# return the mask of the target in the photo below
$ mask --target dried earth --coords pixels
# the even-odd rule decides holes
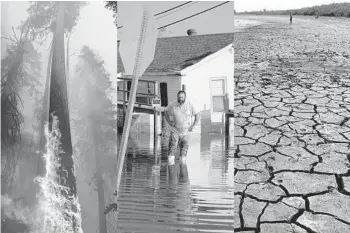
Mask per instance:
[[[350,21],[346,19],[333,19],[295,18],[293,24],[289,26],[289,18],[254,18],[264,20],[265,24],[253,27],[235,35],[235,126],[234,131],[235,157],[235,232],[250,232],[279,233],[289,232],[306,233],[338,233],[350,232]]]

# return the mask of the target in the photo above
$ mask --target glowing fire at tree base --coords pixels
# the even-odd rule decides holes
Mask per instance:
[[[81,212],[78,197],[72,196],[67,197],[66,193],[68,193],[67,187],[62,186],[59,181],[60,177],[56,174],[59,168],[59,160],[57,155],[61,151],[60,142],[61,133],[59,131],[57,117],[53,116],[53,125],[51,134],[48,130],[48,127],[45,127],[45,134],[47,138],[46,151],[44,158],[46,165],[46,173],[44,177],[37,177],[36,179],[40,185],[41,191],[39,195],[39,210],[43,217],[42,232],[53,233],[60,233],[64,232],[71,233],[82,233],[83,231],[81,225]],[[73,219],[75,219],[75,226],[73,230]],[[77,211],[73,211],[74,205]]]

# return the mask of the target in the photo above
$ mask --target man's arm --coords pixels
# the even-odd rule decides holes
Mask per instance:
[[[174,126],[174,122],[171,121],[169,115],[168,116],[168,111],[166,110],[165,109],[164,114],[165,118],[168,123],[170,126]]]
[[[196,127],[198,123],[200,118],[200,114],[198,112],[196,115],[195,113],[195,117],[194,115],[195,119],[193,124],[190,128],[190,131],[194,130],[192,129]]]
[[[190,132],[194,130],[192,129],[196,127],[198,123],[200,118],[200,114],[196,107],[192,104],[191,106],[192,108],[192,114],[193,114],[195,118],[194,122],[190,128],[189,129]]]
[[[169,125],[173,127],[175,125],[173,121],[170,120],[169,113],[171,114],[171,110],[172,106],[170,105],[165,109],[164,114],[165,118]]]

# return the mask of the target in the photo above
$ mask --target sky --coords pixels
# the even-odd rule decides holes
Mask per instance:
[[[95,51],[104,60],[105,64],[105,68],[109,74],[110,73],[111,77],[116,77],[117,73],[117,30],[113,17],[113,12],[104,8],[104,3],[96,1],[97,2],[91,2],[81,10],[80,14],[80,18],[71,37],[71,48],[73,53],[80,50],[83,45],[87,45]]]
[[[192,18],[173,25],[166,28],[166,31],[160,36],[185,36],[188,29],[196,29],[197,34],[205,34],[224,33],[233,32],[233,1]],[[172,11],[163,14],[156,17],[156,22],[158,27],[171,23],[210,8],[223,2],[224,1],[202,1],[200,2],[194,2]],[[140,2],[130,2],[120,1],[118,4],[118,26],[122,26],[124,22],[133,17],[133,9],[135,9],[135,4],[140,4]],[[142,3],[146,5],[151,11],[153,15],[184,3],[184,1],[143,1]],[[117,33],[123,33],[124,28],[120,28]]]
[[[296,9],[305,7],[309,7],[317,5],[336,3],[343,2],[350,2],[350,0],[288,0],[290,1],[282,0],[235,0],[235,4],[234,2],[236,12],[253,11],[259,11],[264,9],[269,10],[281,10]]]

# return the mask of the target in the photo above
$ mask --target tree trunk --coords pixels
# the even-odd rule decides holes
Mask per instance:
[[[46,140],[45,129],[45,125],[49,120],[49,98],[50,84],[51,78],[50,80],[51,72],[51,68],[53,52],[54,44],[54,40],[53,40],[51,45],[48,63],[47,70],[47,75],[45,85],[44,95],[43,102],[43,107],[42,112],[43,110],[40,126],[40,145],[39,143],[40,149],[39,149],[41,157],[45,152],[45,147],[47,142]],[[44,160],[40,157],[39,157],[37,173],[37,175],[42,176],[45,174],[45,165]]]
[[[67,56],[66,61],[66,67],[67,75],[66,73],[67,79],[67,90],[69,94],[69,81],[70,77],[69,68],[69,46],[70,34],[67,38],[66,55]]]
[[[100,156],[102,152],[100,149],[100,143],[104,143],[99,139],[97,138],[100,133],[97,129],[99,128],[99,124],[96,123],[96,119],[100,116],[98,116],[101,110],[98,106],[98,108],[90,108],[89,119],[90,130],[89,135],[91,139],[91,144],[93,148],[93,152],[95,159],[96,165],[95,182],[97,190],[98,200],[98,204],[99,226],[99,233],[107,233],[107,228],[105,210],[106,205],[105,204],[104,187],[104,183],[102,175],[102,171],[100,159]],[[87,101],[91,103],[96,102],[98,95],[97,86],[97,82],[93,82],[88,85],[86,91]]]
[[[106,215],[104,213],[106,205],[105,206],[104,187],[104,182],[102,176],[101,166],[100,161],[100,157],[99,159],[100,154],[97,140],[95,139],[96,131],[92,130],[91,136],[92,138],[92,145],[94,149],[94,153],[96,164],[96,183],[98,199],[98,205],[99,225],[99,229],[100,229],[99,233],[107,233]],[[93,128],[95,124],[91,124]]]
[[[74,168],[72,150],[71,134],[70,127],[67,90],[65,67],[64,35],[64,28],[65,2],[59,2],[56,24],[56,29],[54,37],[54,42],[51,75],[50,91],[49,124],[49,130],[52,131],[53,123],[53,116],[56,116],[58,120],[58,128],[61,134],[60,142],[61,146],[61,152],[57,155],[60,163],[57,173],[61,185],[68,188],[67,192],[62,191],[62,195],[66,196],[67,200],[76,197],[77,192],[76,187],[76,180],[74,174]],[[74,232],[78,226],[77,225],[77,219],[73,216],[66,216],[72,220]],[[72,211],[77,212],[77,206],[72,206]]]

